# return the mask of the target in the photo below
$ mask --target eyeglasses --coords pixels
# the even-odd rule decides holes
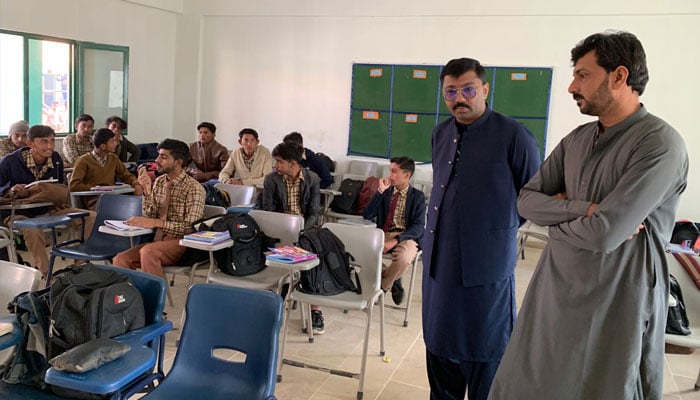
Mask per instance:
[[[453,101],[457,99],[458,93],[462,95],[463,98],[469,99],[475,97],[476,93],[477,93],[477,89],[473,87],[463,87],[461,88],[456,88],[446,89],[443,93],[445,100],[449,101]]]

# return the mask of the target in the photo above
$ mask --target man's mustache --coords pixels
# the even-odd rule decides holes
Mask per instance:
[[[459,102],[461,103],[456,103],[455,106],[454,104],[452,109],[453,111],[455,110],[459,107],[464,107],[471,110],[471,108],[468,104]]]
[[[585,99],[584,96],[583,96],[579,94],[573,94],[573,99],[576,100],[583,100]]]

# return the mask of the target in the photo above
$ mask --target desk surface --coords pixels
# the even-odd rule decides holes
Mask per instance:
[[[10,210],[14,208],[16,210],[30,209],[34,208],[47,207],[53,205],[53,203],[51,202],[40,202],[36,203],[17,204],[13,205],[9,204],[4,205],[0,205],[0,210]]]
[[[214,251],[230,247],[233,245],[233,240],[230,239],[223,242],[219,243],[213,245],[205,243],[196,243],[192,241],[180,239],[179,244],[182,246],[201,250],[208,251]]]
[[[98,231],[101,232],[117,236],[132,237],[146,235],[152,233],[154,230],[150,228],[141,228],[126,230],[120,230],[112,228],[108,226],[103,225],[98,227]]]
[[[312,269],[319,265],[320,261],[317,257],[314,259],[308,260],[295,263],[284,263],[272,260],[266,259],[266,265],[270,267],[280,268],[289,270],[304,271]]]
[[[78,191],[70,192],[70,196],[95,196],[112,193],[115,194],[119,194],[134,193],[134,188],[129,185],[128,187],[118,188],[111,190],[99,191],[101,190]]]

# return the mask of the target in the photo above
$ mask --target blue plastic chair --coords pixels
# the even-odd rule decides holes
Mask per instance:
[[[45,381],[51,384],[85,392],[108,395],[113,399],[126,399],[154,381],[162,379],[164,375],[163,368],[165,334],[172,329],[172,322],[162,320],[166,294],[166,284],[164,279],[143,272],[101,265],[97,265],[102,268],[115,270],[130,277],[143,298],[145,313],[145,326],[141,328],[113,338],[129,345],[132,349],[121,358],[106,364],[94,370],[79,374],[49,369],[46,374]],[[3,400],[26,399],[61,399],[62,397],[43,392],[36,388],[22,385],[13,385],[0,382],[0,396]],[[13,345],[12,340],[7,340],[3,345]],[[0,341],[1,349],[4,341]]]
[[[270,292],[209,284],[194,284],[190,290],[186,306],[186,318],[177,352],[172,369],[160,385],[143,398],[148,400],[165,399],[191,399],[204,397],[209,400],[226,399],[252,400],[257,399],[273,399],[282,311],[282,298]],[[225,349],[243,353],[244,361],[237,356],[230,360],[218,357],[216,349]],[[225,315],[221,315],[221,310],[226,310]]]
[[[71,241],[59,244],[54,241],[50,254],[49,267],[47,282],[49,282],[56,257],[60,257],[77,260],[96,261],[112,260],[114,256],[120,252],[131,248],[130,238],[107,234],[99,231],[99,227],[103,225],[105,220],[125,220],[133,216],[142,216],[142,196],[137,196],[110,194],[103,194],[98,199],[96,211],[97,215],[91,234],[87,240],[74,246],[70,246],[76,241]]]

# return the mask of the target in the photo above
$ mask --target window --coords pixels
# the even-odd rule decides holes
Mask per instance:
[[[57,134],[65,134],[74,131],[73,121],[76,115],[83,113],[91,114],[100,127],[108,116],[117,115],[127,119],[128,47],[90,43],[23,33],[0,30],[0,136],[5,136],[11,124],[22,119],[27,120],[30,125],[41,124],[53,127]]]

